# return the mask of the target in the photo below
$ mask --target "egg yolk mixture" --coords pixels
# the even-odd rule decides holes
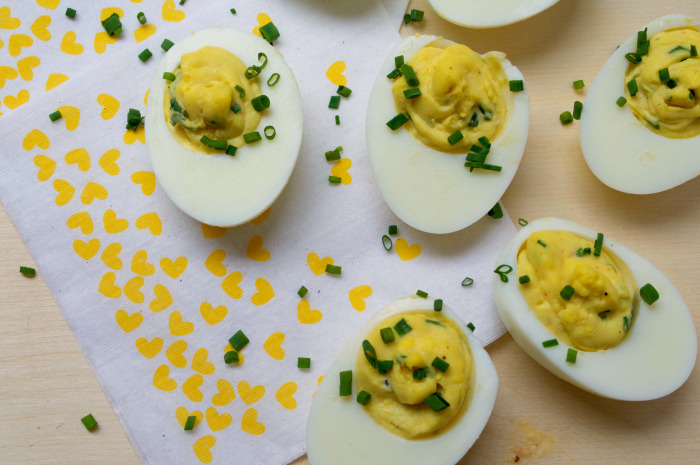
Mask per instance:
[[[230,144],[240,148],[244,143],[243,134],[255,131],[261,119],[260,114],[252,107],[251,100],[261,93],[258,79],[245,79],[246,65],[232,53],[219,47],[205,46],[199,50],[182,56],[180,65],[174,72],[176,78],[165,90],[164,114],[170,131],[178,142],[189,149],[206,153],[221,153],[204,145],[200,140],[204,135],[213,140],[226,140]]]
[[[508,105],[502,89],[509,84],[499,61],[505,55],[497,52],[490,52],[483,57],[464,45],[458,44],[442,48],[427,46],[416,52],[407,62],[414,70],[419,82],[420,96],[408,99],[403,92],[412,88],[404,77],[397,78],[392,89],[396,110],[408,115],[411,122],[405,125],[411,135],[425,145],[439,151],[451,153],[465,153],[485,135],[491,142],[498,136],[505,122]],[[447,138],[458,130],[462,132],[463,138],[452,146]]]
[[[378,423],[391,432],[408,439],[415,439],[435,435],[466,408],[473,391],[472,356],[469,343],[461,330],[448,318],[437,312],[409,312],[392,316],[375,327],[370,333],[358,355],[356,363],[356,380],[358,392],[365,391],[371,395],[371,400],[364,408]],[[379,331],[388,327],[393,333],[395,340],[385,343]],[[436,392],[449,406],[441,404],[430,406],[430,397],[435,398]]]
[[[636,290],[636,283],[624,264],[617,261],[604,251],[595,257],[594,241],[565,231],[539,231],[530,235],[519,251],[517,261],[517,277],[528,276],[529,282],[518,284],[527,303],[540,321],[558,339],[573,348],[584,351],[595,351],[608,349],[616,346],[626,337],[634,319],[634,297]],[[574,289],[571,295],[571,289],[564,290],[568,286]]]
[[[635,79],[638,90],[635,96],[631,96],[629,89],[626,84],[626,95],[631,110],[638,119],[655,133],[671,138],[690,138],[700,134],[700,59],[697,55],[697,51],[700,47],[700,31],[690,28],[682,28],[657,33],[650,37],[649,52],[641,57],[641,63],[629,65],[625,78],[625,84]]]

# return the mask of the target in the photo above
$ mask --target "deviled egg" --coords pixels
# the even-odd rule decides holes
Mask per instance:
[[[459,317],[441,301],[413,296],[395,301],[381,309],[347,344],[325,376],[314,398],[307,425],[307,454],[311,465],[375,465],[391,463],[411,464],[453,465],[459,461],[479,437],[491,414],[497,393],[498,377],[489,356]]]
[[[431,233],[450,233],[467,227],[485,215],[503,195],[518,168],[526,143],[529,120],[529,101],[523,82],[523,75],[499,52],[491,52],[481,55],[463,45],[430,35],[417,35],[404,40],[382,65],[372,90],[366,120],[367,143],[371,166],[381,192],[388,205],[399,218],[414,228]]]
[[[700,47],[700,25],[693,19],[683,15],[670,15],[658,19],[636,32],[615,51],[599,72],[588,93],[581,118],[580,135],[582,151],[588,165],[596,177],[608,186],[623,192],[635,194],[649,194],[667,190],[692,179],[700,174],[700,61],[697,51]]]
[[[443,18],[457,25],[475,28],[486,28],[502,26],[524,20],[541,12],[555,4],[559,0],[491,0],[487,1],[479,0],[428,0],[433,9]]]
[[[518,344],[540,364],[557,376],[589,392],[614,399],[637,401],[655,399],[672,393],[687,380],[695,364],[697,348],[697,337],[692,317],[679,292],[662,272],[631,250],[598,232],[573,222],[554,218],[545,218],[531,222],[517,233],[505,246],[498,258],[494,292],[496,305],[507,329]]]
[[[279,52],[263,39],[248,33],[228,28],[213,28],[194,33],[171,48],[161,61],[150,86],[145,124],[146,145],[158,181],[172,201],[187,214],[206,224],[223,227],[238,225],[257,217],[274,202],[288,181],[297,159],[302,136],[302,112],[300,95],[294,75]]]

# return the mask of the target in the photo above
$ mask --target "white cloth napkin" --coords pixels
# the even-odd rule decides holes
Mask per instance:
[[[401,40],[396,28],[408,2],[309,0],[261,0],[253,2],[188,2],[183,6],[167,1],[122,4],[124,30],[116,43],[100,46],[100,5],[80,1],[75,20],[66,19],[61,8],[46,11],[30,2],[10,2],[11,15],[22,20],[17,30],[3,32],[6,45],[16,32],[34,37],[33,44],[9,60],[7,44],[0,52],[10,65],[27,56],[39,56],[41,64],[26,83],[31,100],[1,116],[0,198],[37,264],[142,461],[153,464],[207,463],[283,465],[303,454],[306,417],[319,380],[351,335],[381,306],[420,289],[442,299],[476,329],[475,333],[485,345],[505,332],[492,302],[493,265],[500,247],[515,231],[507,216],[499,220],[486,217],[464,231],[448,235],[426,235],[403,224],[389,211],[372,177],[366,154],[364,120],[369,93],[381,62]],[[282,37],[275,42],[297,77],[303,102],[305,131],[299,160],[288,186],[263,220],[227,230],[209,229],[178,211],[153,179],[145,145],[124,128],[129,107],[145,110],[144,95],[162,52],[160,45],[165,37],[176,42],[195,30],[223,25],[252,32],[261,13],[270,16]],[[333,165],[325,161],[324,152],[342,144],[352,182],[330,186],[327,180]],[[347,85],[353,91],[336,112],[327,106],[337,87],[325,74],[336,61],[344,62]],[[228,366],[222,361],[227,340],[240,328],[249,339],[242,366]],[[314,257],[329,257],[343,269],[340,276],[314,273]],[[156,31],[138,44],[134,33],[138,11],[143,11]],[[42,15],[50,16],[51,39],[44,41],[29,26]],[[193,431],[184,431],[180,421],[196,410],[205,418]],[[383,248],[381,238],[393,223],[400,229],[390,253]],[[70,79],[47,92],[44,82],[59,72]],[[61,49],[72,50],[71,30],[84,51],[72,56]],[[52,123],[47,115],[64,105],[64,118]],[[311,369],[297,369],[297,357],[311,357]],[[136,56],[147,47],[154,57],[144,64]],[[310,290],[303,300],[296,294],[301,285]],[[469,288],[460,285],[467,275],[475,281]],[[395,250],[405,240],[403,260]]]

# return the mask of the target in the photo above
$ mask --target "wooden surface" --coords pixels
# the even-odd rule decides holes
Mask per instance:
[[[525,76],[531,102],[530,134],[523,162],[503,201],[512,217],[530,219],[551,215],[573,220],[607,233],[654,263],[674,282],[693,312],[696,327],[700,327],[700,288],[697,283],[700,271],[700,180],[696,179],[670,191],[649,196],[632,196],[613,191],[599,182],[588,169],[580,152],[578,122],[563,128],[557,116],[586,94],[574,91],[570,82],[582,78],[589,87],[598,70],[616,46],[646,23],[665,14],[684,13],[700,19],[700,3],[696,0],[563,0],[540,15],[518,24],[492,30],[468,30],[438,19],[425,0],[411,0],[411,7],[425,10],[425,21],[403,28],[403,36],[419,32],[438,34],[481,51],[503,50]],[[31,265],[32,260],[3,209],[0,213],[0,425],[0,464],[136,464],[140,463],[41,277],[29,279],[18,274],[18,265]],[[663,399],[638,404],[602,399],[566,384],[536,364],[507,335],[488,347],[501,379],[495,410],[481,438],[460,464],[505,464],[514,456],[510,449],[522,436],[514,426],[519,418],[554,437],[552,451],[539,458],[523,459],[520,463],[547,464],[700,464],[700,372],[696,369],[682,389]],[[78,419],[91,411],[100,423],[98,431],[87,433]],[[303,457],[295,465],[308,464]]]

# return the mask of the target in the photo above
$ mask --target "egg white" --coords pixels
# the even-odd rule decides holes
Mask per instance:
[[[538,319],[526,302],[519,288],[517,272],[517,254],[521,246],[534,231],[559,230],[567,231],[595,240],[597,231],[570,221],[554,218],[544,218],[531,222],[517,233],[506,245],[500,254],[496,266],[504,263],[513,267],[508,283],[503,283],[497,274],[494,280],[495,301],[504,324],[518,345],[541,365],[557,376],[585,390],[604,397],[632,401],[650,400],[668,395],[680,387],[688,378],[695,364],[697,349],[697,339],[693,319],[681,295],[665,275],[652,264],[631,250],[605,235],[603,244],[605,252],[611,252],[626,264],[639,286],[650,283],[657,289],[661,297],[650,306],[640,299],[638,290],[635,291],[639,311],[627,336],[618,346],[604,351],[592,352],[578,351],[576,364],[566,363],[568,347],[561,340],[556,347],[544,348],[541,343],[555,337]]]
[[[455,43],[432,35],[417,35],[405,39],[381,66],[371,93],[366,120],[367,145],[372,170],[383,197],[391,209],[402,221],[419,230],[431,233],[449,233],[463,229],[480,219],[498,202],[512,180],[520,163],[527,139],[529,120],[529,98],[526,90],[513,93],[513,105],[506,114],[507,119],[498,137],[493,142],[486,162],[502,166],[501,173],[476,169],[472,173],[464,165],[467,154],[448,154],[434,150],[417,140],[403,127],[393,131],[385,124],[397,114],[392,93],[393,81],[385,76],[395,68],[394,57],[402,54],[406,61],[421,48],[428,45],[444,48]],[[500,60],[508,80],[523,80],[523,75],[506,58]],[[502,91],[511,93],[507,86]]]
[[[443,18],[457,25],[474,28],[491,28],[511,24],[528,18],[535,15],[557,3],[560,0],[435,0],[428,0],[433,9]]]
[[[228,227],[244,223],[258,216],[274,202],[289,180],[297,159],[302,137],[303,117],[300,94],[294,75],[279,52],[262,38],[232,28],[211,28],[194,33],[176,44],[167,52],[161,61],[151,83],[148,99],[145,123],[146,145],[157,180],[171,200],[183,211],[197,220],[213,226]],[[170,133],[163,113],[165,87],[170,83],[163,78],[163,72],[172,72],[179,64],[183,54],[198,50],[208,44],[228,50],[249,66],[259,64],[258,53],[265,53],[269,60],[260,77],[261,92],[270,98],[271,107],[263,112],[257,131],[263,136],[262,141],[240,147],[234,157],[224,153],[208,154],[192,151],[179,144]],[[267,140],[263,134],[264,126],[273,125],[277,133],[273,140]],[[280,79],[273,88],[265,84],[272,73],[279,73]]]
[[[307,455],[311,465],[379,465],[392,464],[413,465],[453,465],[459,461],[479,437],[489,418],[495,402],[498,384],[498,376],[489,356],[478,340],[455,313],[447,305],[443,305],[442,313],[453,320],[458,328],[462,329],[469,342],[474,362],[472,366],[473,395],[466,411],[440,435],[427,439],[409,440],[393,434],[378,424],[356,400],[357,388],[353,385],[353,394],[347,397],[339,397],[339,372],[353,369],[353,384],[356,357],[367,334],[381,321],[398,313],[421,310],[433,311],[433,299],[410,296],[396,301],[379,310],[349,341],[328,371],[314,397],[307,424]]]
[[[700,136],[684,139],[672,139],[654,133],[635,117],[627,104],[621,108],[615,103],[618,98],[625,95],[625,73],[629,63],[623,55],[636,50],[637,36],[637,30],[609,58],[599,72],[587,95],[580,123],[580,141],[583,154],[590,169],[599,180],[608,186],[622,192],[634,194],[651,194],[670,189],[694,178],[700,174]],[[691,18],[681,15],[668,15],[647,24],[647,36],[672,28],[692,26],[699,27],[698,23]]]

